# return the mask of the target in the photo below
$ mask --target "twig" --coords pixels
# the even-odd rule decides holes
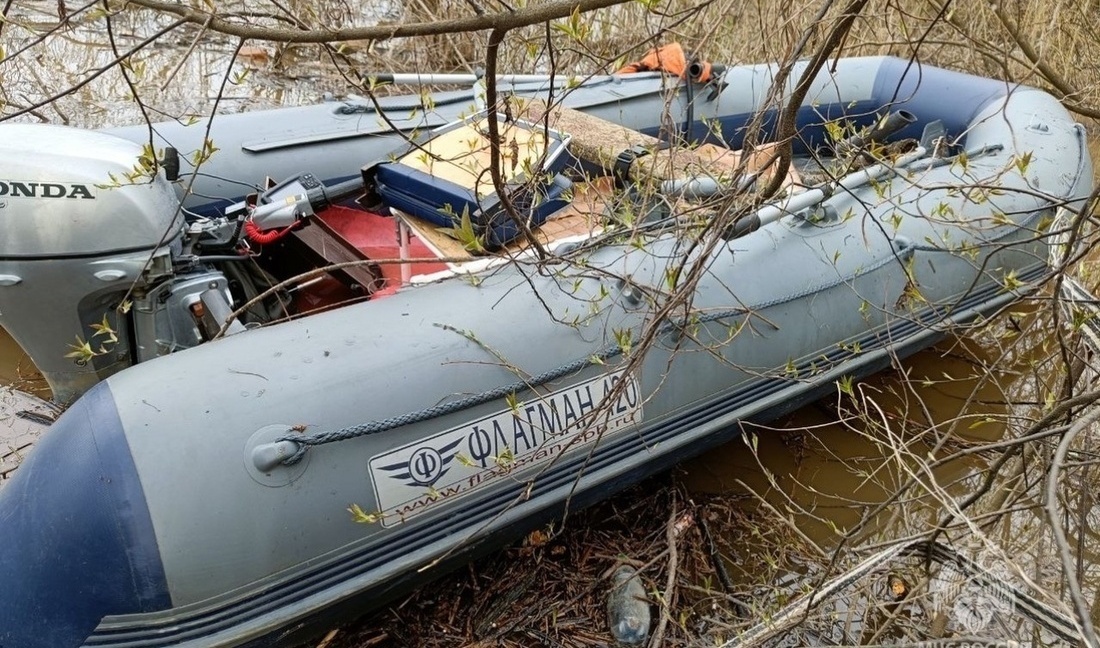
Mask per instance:
[[[129,89],[134,101],[142,115],[143,120],[146,125],[150,151],[155,151],[154,144],[154,134],[151,119],[134,81],[131,76],[126,64],[129,56],[123,57],[116,42],[112,20],[112,14],[108,0],[103,0],[103,7],[106,31],[111,49],[115,56],[121,61],[118,68]]]
[[[1059,99],[1066,103],[1068,108],[1084,116],[1094,118],[1100,118],[1100,111],[1081,105],[1076,99],[1081,93],[1074,88],[1055,70],[1049,66],[1034,48],[1030,42],[1022,36],[1018,27],[1007,14],[998,2],[992,2],[990,6],[997,18],[1024,55],[1049,84]]]
[[[507,215],[520,231],[523,237],[535,250],[539,259],[546,259],[548,254],[545,248],[532,231],[525,219],[519,214],[506,189],[501,170],[501,139],[498,120],[495,115],[503,110],[498,98],[496,79],[499,47],[503,42],[508,30],[498,28],[491,31],[487,48],[485,73],[486,104],[490,117],[487,121],[490,147],[490,173],[494,189]]]
[[[7,115],[0,117],[0,121],[9,120],[38,109],[52,104],[62,97],[73,94],[118,65],[125,59],[157,41],[187,21],[181,19],[175,21],[146,38],[123,54],[116,57],[105,65],[99,68],[77,83],[47,98],[33,103],[26,107]]]
[[[1075,575],[1076,569],[1067,538],[1061,522],[1058,504],[1058,491],[1061,469],[1071,446],[1078,435],[1100,419],[1100,407],[1095,407],[1080,417],[1070,428],[1063,437],[1052,459],[1046,485],[1044,508],[1049,521],[1066,578],[1068,589],[1081,630],[1081,638],[1089,648],[1100,648],[1100,640],[1097,636],[1091,620],[1089,608],[1084,598],[1080,583]]]
[[[729,594],[734,591],[734,585],[711,533],[706,518],[705,512],[700,508],[696,510],[696,516],[704,542],[706,546],[706,550],[709,557],[725,593]],[[738,602],[738,607],[739,611],[744,611],[740,602]]]
[[[7,22],[7,16],[15,0],[7,0],[2,10],[0,10],[0,18],[4,18],[0,22],[0,33],[3,29]]]
[[[201,26],[188,48],[182,55],[174,68],[168,74],[160,87],[161,92],[165,90],[191,55],[201,39],[209,27],[209,23]]]
[[[819,557],[825,557],[829,555],[824,549],[795,524],[793,520],[783,514],[774,506],[761,494],[751,487],[744,481],[738,479],[734,482],[754,496],[759,503],[772,512],[776,519],[780,521],[801,539],[808,546],[812,548]]]
[[[336,637],[340,631],[337,627],[337,629],[333,629],[327,633],[320,643],[318,644],[316,648],[327,648],[332,642]]]
[[[664,591],[661,597],[661,615],[656,628],[650,642],[650,648],[659,648],[663,646],[667,625],[671,617],[671,610],[674,601],[678,564],[677,542],[678,538],[677,526],[678,512],[676,507],[675,500],[673,500],[666,530],[667,549],[668,557],[666,571],[666,582]]]
[[[792,144],[797,128],[797,117],[803,101],[822,67],[826,61],[838,47],[869,0],[852,0],[845,8],[822,44],[805,67],[788,102],[781,112],[776,140],[778,144],[778,161],[770,181],[762,193],[765,197],[777,193],[787,175],[791,162],[792,154]]]

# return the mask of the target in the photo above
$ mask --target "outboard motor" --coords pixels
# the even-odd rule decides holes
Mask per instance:
[[[150,290],[174,277],[173,259],[182,251],[183,216],[173,187],[162,174],[148,171],[148,158],[142,163],[143,146],[117,137],[61,126],[13,124],[0,126],[0,325],[21,345],[47,379],[57,402],[67,403],[105,377],[132,364],[139,355],[126,314],[131,305],[148,308]],[[204,276],[199,282],[200,292],[216,284],[224,288],[224,278]],[[163,303],[188,298],[165,288],[158,298]]]
[[[316,210],[363,192],[362,179],[327,187],[308,174],[287,180],[230,207],[223,216],[186,218],[170,178],[159,171],[148,147],[111,135],[55,125],[0,125],[0,324],[22,347],[46,378],[58,403],[68,403],[106,377],[126,367],[199,344],[283,316],[287,307],[277,294],[257,312],[234,318],[233,307],[274,284],[275,278],[254,263],[259,257],[249,239],[265,240],[265,232],[290,230],[315,215]],[[170,155],[161,166],[174,166]]]

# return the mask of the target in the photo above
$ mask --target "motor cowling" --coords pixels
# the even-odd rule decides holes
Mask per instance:
[[[57,402],[68,402],[103,378],[132,363],[131,340],[120,306],[135,289],[172,272],[172,260],[181,247],[182,214],[175,191],[162,174],[148,171],[148,154],[141,145],[110,135],[51,125],[0,124],[0,324],[20,344],[49,382]]]

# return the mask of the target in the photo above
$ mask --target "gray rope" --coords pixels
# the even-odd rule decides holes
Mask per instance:
[[[396,428],[436,418],[505,397],[523,390],[534,388],[585,368],[598,361],[606,361],[622,353],[621,346],[609,345],[592,356],[579,359],[534,376],[529,380],[518,381],[452,401],[401,415],[342,428],[335,431],[319,433],[307,436],[283,436],[279,441],[290,441],[298,444],[297,451],[282,461],[286,465],[292,465],[301,460],[309,447],[383,432]]]
[[[622,347],[617,344],[611,344],[592,355],[581,358],[534,376],[527,380],[523,380],[413,412],[330,431],[304,436],[283,436],[277,440],[297,443],[297,450],[282,461],[283,465],[293,465],[301,460],[310,447],[383,432],[396,428],[432,419],[506,397],[525,390],[533,389],[593,365],[605,362],[622,354]],[[704,323],[744,315],[746,309],[728,309],[705,314],[695,319],[692,323]],[[676,320],[661,327],[659,334],[681,329],[687,324],[688,320]]]
[[[622,354],[622,348],[617,344],[611,344],[592,355],[577,359],[532,377],[458,399],[405,414],[346,427],[333,431],[316,433],[311,435],[286,435],[277,440],[296,443],[296,450],[281,462],[285,465],[293,465],[301,460],[310,447],[379,433],[436,418],[509,396],[528,389],[533,389],[595,364],[604,362]],[[906,258],[913,253],[913,245],[906,243],[894,255],[890,255],[848,277],[840,277],[835,281],[757,305],[756,309],[767,308],[834,287],[874,271],[901,258]],[[707,313],[691,319],[676,319],[659,328],[658,335],[680,330],[691,324],[701,324],[744,315],[747,311],[743,307]]]

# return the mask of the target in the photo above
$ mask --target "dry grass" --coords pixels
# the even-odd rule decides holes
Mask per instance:
[[[1044,87],[1068,98],[1071,104],[1094,109],[1100,105],[1100,49],[1100,34],[1095,25],[1095,7],[1075,0],[1055,0],[1051,2],[955,3],[949,11],[941,12],[942,0],[889,0],[873,3],[857,22],[842,55],[892,55],[979,74]],[[647,11],[641,3],[632,3],[587,17],[589,32],[579,41],[560,31],[533,28],[509,35],[500,68],[516,72],[534,71],[533,66],[546,66],[548,49],[552,47],[556,63],[566,72],[580,74],[612,69],[658,42],[678,41],[711,60],[731,64],[776,61],[790,56],[801,36],[810,26],[835,18],[837,8],[819,19],[819,1],[728,0],[700,3],[687,0],[662,1],[658,11]],[[390,59],[363,60],[373,67],[399,67],[406,70],[473,69],[483,66],[483,42],[464,35],[421,42]],[[450,17],[467,9],[465,2],[414,0],[405,18]]]
[[[413,646],[432,648],[467,646],[548,646],[577,648],[612,644],[606,610],[611,571],[622,563],[637,568],[652,599],[663,593],[668,577],[668,528],[672,526],[679,561],[675,574],[677,605],[661,646],[687,646],[705,636],[715,639],[729,636],[734,629],[748,625],[764,608],[745,614],[754,606],[777,607],[783,600],[778,592],[765,595],[745,589],[746,583],[773,582],[812,563],[801,542],[784,527],[762,524],[728,496],[697,495],[691,499],[673,475],[654,478],[614,498],[568,518],[565,525],[532,532],[525,540],[437,581],[399,603],[338,632],[326,648],[359,648],[369,646]]]
[[[1100,106],[1100,54],[1096,54],[1099,37],[1087,3],[1065,0],[1037,3],[957,3],[941,15],[940,0],[884,0],[870,4],[845,42],[843,55],[888,54],[1051,89],[1073,107],[1088,111]],[[802,57],[815,46],[825,30],[805,31],[836,18],[836,6],[822,18],[819,0],[714,0],[703,3],[686,0],[666,0],[650,12],[638,1],[583,16],[582,34],[545,25],[510,31],[501,52],[500,71],[518,73],[547,72],[552,66],[564,73],[582,75],[610,71],[658,43],[677,41],[711,61],[733,64],[776,61],[791,57],[804,34],[810,33]],[[474,71],[485,67],[485,33],[380,42],[351,42],[332,47],[249,43],[250,54],[239,61],[235,72],[250,75],[232,82],[218,109],[230,111],[314,100],[321,92],[346,93],[358,73]],[[88,14],[71,14],[71,27],[57,23],[55,6],[34,2],[15,2],[4,32],[6,60],[0,61],[0,114],[11,113],[112,61],[113,55],[101,29]],[[160,46],[144,50],[133,58],[140,70],[130,74],[144,100],[167,114],[200,113],[209,108],[234,44],[233,40],[186,26],[171,33]],[[346,0],[277,3],[247,0],[220,4],[221,10],[250,9],[253,16],[287,13],[279,20],[254,16],[254,21],[285,26],[287,16],[313,26],[345,27],[383,22],[402,23],[469,15],[467,0],[414,0],[386,3]],[[95,126],[141,118],[125,109],[129,92],[117,69],[38,113],[45,120]],[[116,41],[123,50],[167,21],[153,20],[147,12],[131,11],[115,18]],[[33,45],[29,54],[14,56],[21,46],[50,31],[47,44]],[[202,46],[184,57],[196,37]]]

